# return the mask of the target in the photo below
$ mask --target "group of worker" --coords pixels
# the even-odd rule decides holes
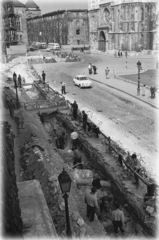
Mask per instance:
[[[95,214],[97,215],[99,220],[100,220],[100,216],[103,211],[109,211],[114,229],[115,235],[118,235],[118,230],[119,228],[121,232],[124,236],[125,235],[124,224],[124,214],[122,210],[120,210],[120,205],[117,201],[113,201],[113,197],[112,197],[108,195],[107,194],[99,199],[99,202],[97,198],[98,189],[102,188],[101,187],[99,179],[94,179],[92,183],[92,188],[86,191],[85,195],[84,196],[84,202],[86,203],[87,207],[87,212],[86,210],[87,217],[91,223],[92,222],[93,222],[95,218]]]

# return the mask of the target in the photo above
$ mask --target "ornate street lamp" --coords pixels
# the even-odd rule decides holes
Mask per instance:
[[[142,69],[141,66],[141,62],[139,61],[137,62],[138,72],[138,82],[137,93],[138,97],[140,94],[140,70]]]
[[[68,201],[68,196],[70,191],[71,185],[71,179],[67,172],[66,172],[64,168],[63,169],[62,173],[59,174],[58,179],[60,186],[63,196],[65,203],[66,220],[67,228],[66,233],[68,237],[71,237],[72,233],[71,234],[70,222],[69,218]]]

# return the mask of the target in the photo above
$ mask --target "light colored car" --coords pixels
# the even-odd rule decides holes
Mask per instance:
[[[60,50],[60,45],[58,43],[54,43],[53,47],[51,48],[54,50]]]
[[[51,52],[51,48],[47,48],[46,50],[47,52]]]
[[[48,43],[48,48],[50,48],[52,50],[60,50],[60,45],[57,43]]]
[[[92,82],[87,76],[83,75],[75,75],[77,76],[73,78],[73,80],[74,84],[80,87],[80,88],[91,87],[93,86]]]

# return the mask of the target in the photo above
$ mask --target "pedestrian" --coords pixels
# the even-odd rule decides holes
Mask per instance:
[[[22,86],[21,85],[22,81],[21,76],[19,73],[18,80],[18,85],[21,89]]]
[[[116,69],[114,68],[113,70],[114,78],[116,78]]]
[[[126,50],[125,55],[126,59],[128,55],[127,51]]]
[[[91,193],[89,189],[89,191],[86,191],[85,195],[84,200],[87,205],[87,216],[91,222],[94,221],[94,218],[96,210],[100,211],[99,210],[99,206],[98,205],[96,191],[97,191],[96,188],[92,187],[91,189]]]
[[[89,74],[92,74],[92,64],[90,62],[88,68]]]
[[[9,101],[8,109],[9,108],[10,115],[14,120],[14,105],[12,99]]]
[[[65,145],[65,132],[64,132],[59,136],[58,141],[59,147],[60,149],[64,149]]]
[[[87,113],[86,115],[85,111],[82,111],[83,116],[82,121],[83,119],[83,126],[84,132],[86,132],[87,120]]]
[[[93,67],[94,74],[98,74],[96,72],[97,68],[94,64]]]
[[[118,51],[118,57],[120,57],[120,51]]]
[[[61,92],[62,94],[66,94],[66,84],[63,82],[61,82]]]
[[[145,96],[145,91],[146,85],[143,85],[142,88],[142,96]]]
[[[25,84],[25,79],[26,78],[22,77],[22,83]]]
[[[42,79],[44,85],[45,83],[45,81],[46,75],[44,71],[42,71]]]
[[[97,138],[99,138],[99,136],[98,136],[100,133],[99,127],[98,127],[94,124],[93,123],[92,131]]]
[[[17,75],[14,71],[13,78],[14,84],[14,88],[17,88]]]
[[[156,89],[154,85],[153,84],[150,88],[151,97],[152,99],[156,97],[155,96]]]
[[[17,78],[17,75],[14,71],[13,76],[13,80]]]
[[[109,77],[109,73],[110,71],[108,67],[105,69],[106,79],[107,79],[111,78]]]
[[[122,55],[122,50],[120,53],[121,58],[123,54]]]
[[[74,103],[72,105],[72,112],[73,118],[76,122],[77,119],[78,113],[78,105],[75,100]]]
[[[123,229],[124,225],[124,214],[122,210],[121,212],[120,208],[119,210],[120,206],[117,202],[115,205],[115,210],[112,211],[112,222],[114,227],[114,231],[117,236],[118,232],[118,227],[122,233],[123,234],[125,234],[125,230]]]

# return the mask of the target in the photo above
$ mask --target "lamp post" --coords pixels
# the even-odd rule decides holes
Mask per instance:
[[[17,109],[19,106],[19,101],[18,97],[17,84],[17,76],[15,75],[13,75],[14,84],[15,84],[16,93],[17,105]]]
[[[71,234],[70,222],[69,215],[68,202],[68,198],[71,186],[71,179],[67,172],[66,172],[64,168],[63,169],[62,173],[59,174],[58,179],[60,186],[63,196],[65,202],[65,206],[66,220],[67,228],[66,233],[68,237],[71,237],[72,233]]]
[[[137,62],[138,72],[138,84],[137,91],[137,95],[140,96],[140,74],[141,66],[141,62],[139,61]]]

